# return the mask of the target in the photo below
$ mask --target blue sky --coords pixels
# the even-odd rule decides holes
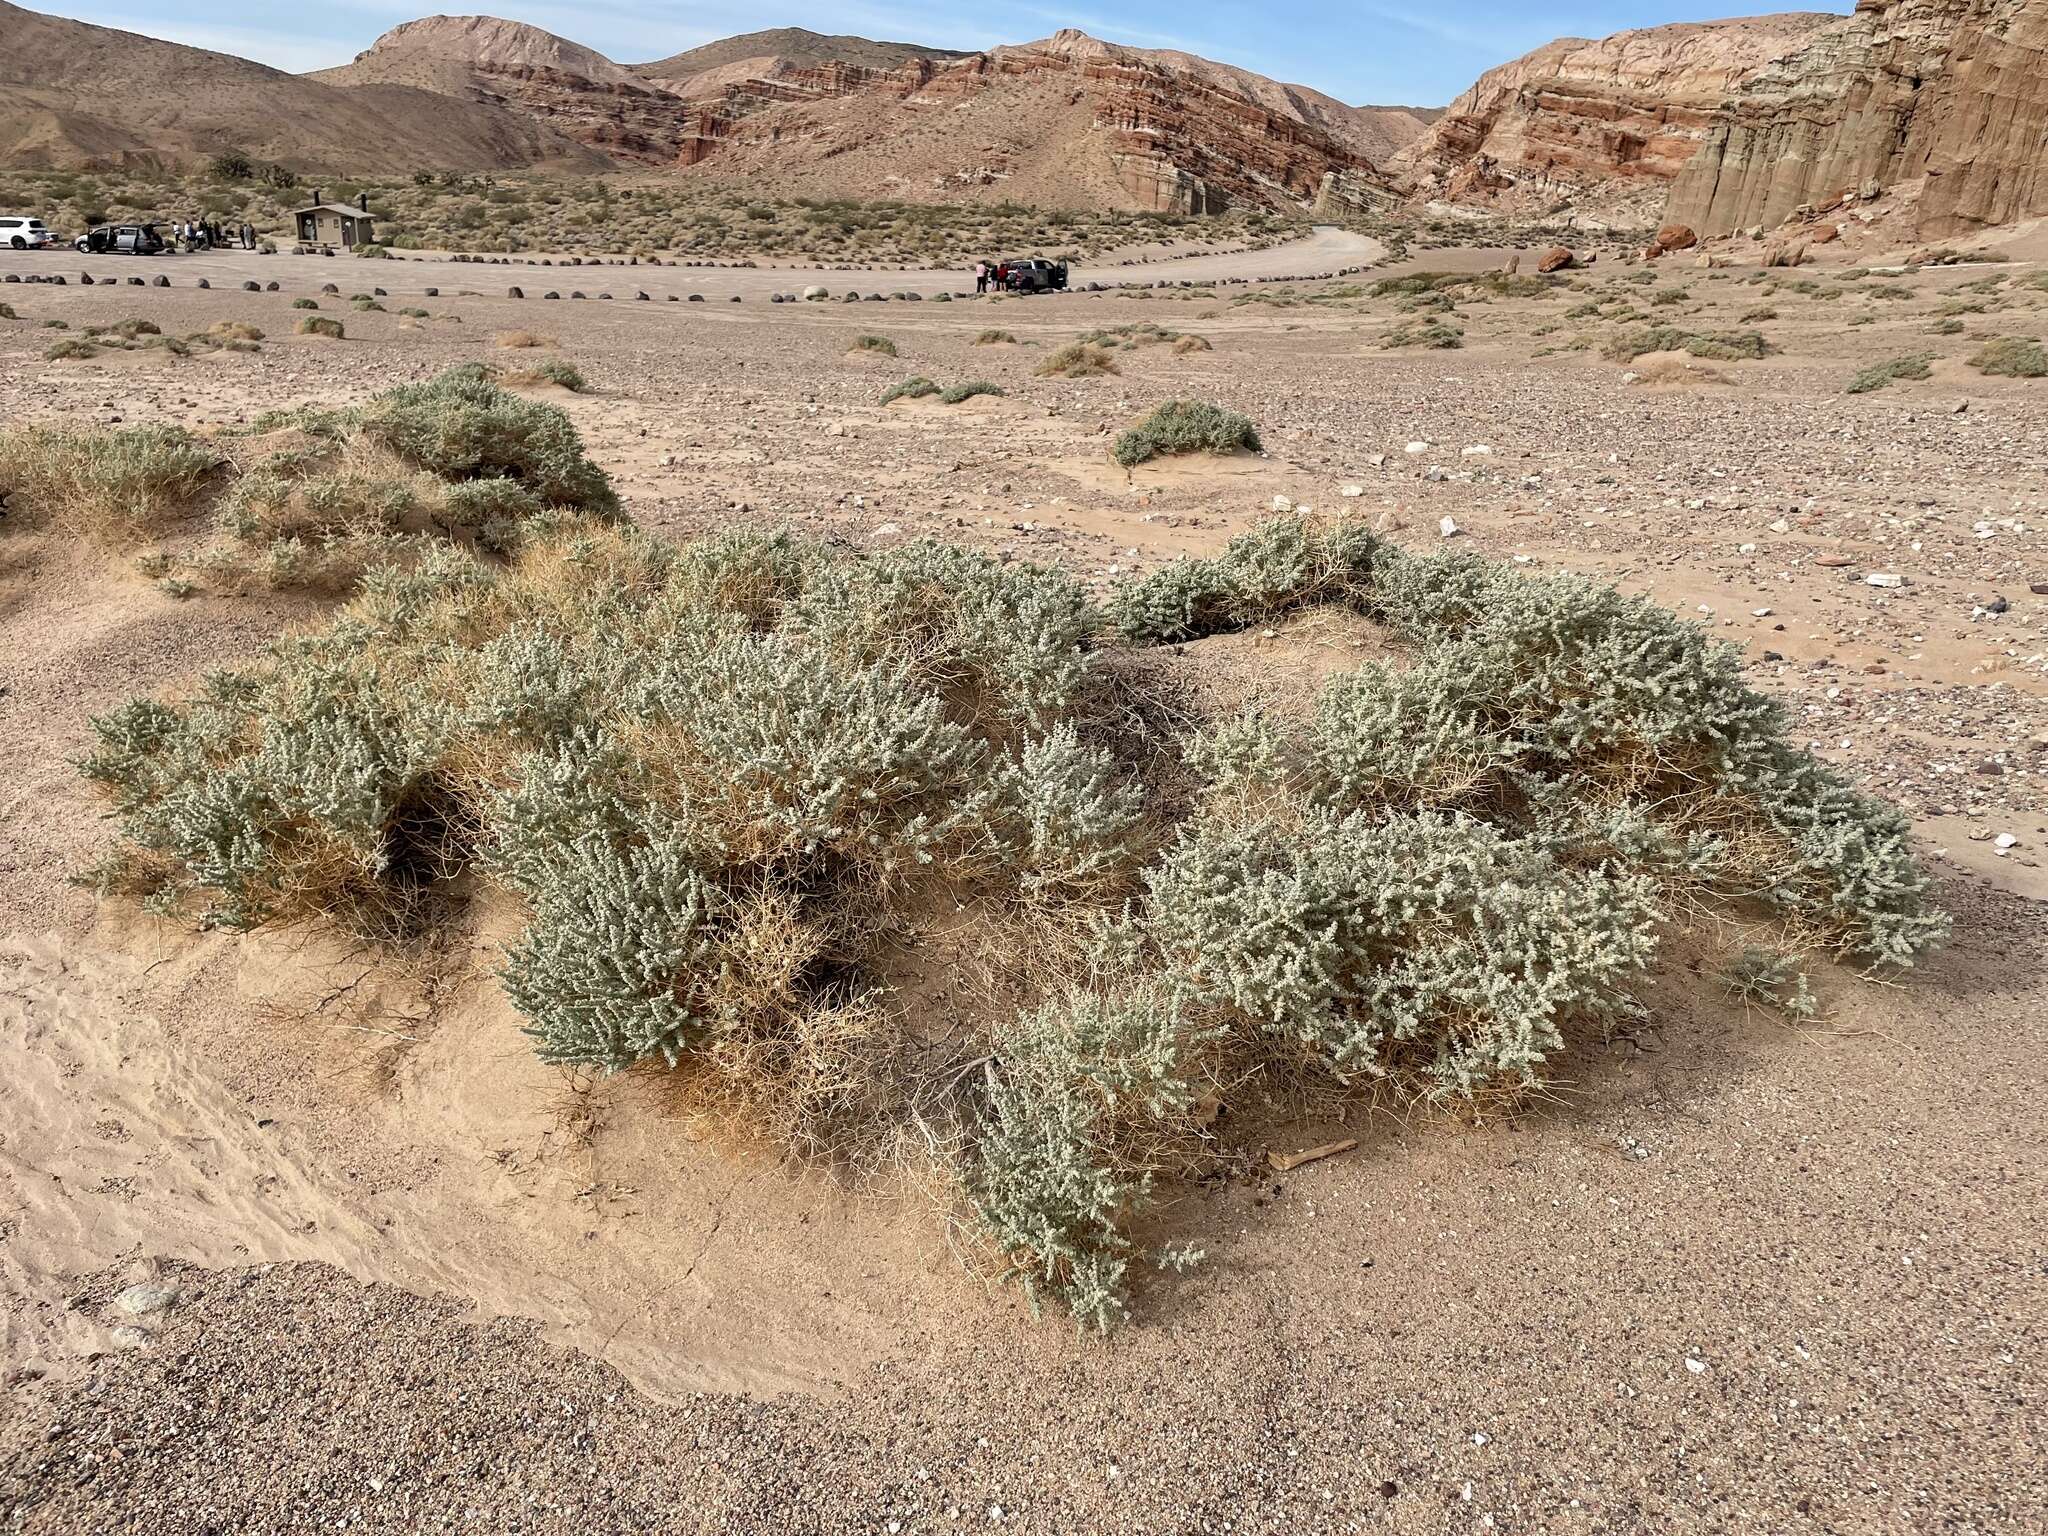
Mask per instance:
[[[1311,86],[1350,102],[1443,105],[1484,70],[1561,35],[1597,36],[1630,27],[1740,13],[1739,2],[1720,10],[1706,0],[1546,0],[1538,8],[1496,0],[1305,0],[1283,5],[1191,0],[1095,0],[1077,9],[1030,0],[959,6],[920,0],[856,0],[852,3],[780,3],[776,0],[489,0],[477,8],[544,27],[627,63],[653,59],[730,34],[784,24],[962,49],[1028,41],[1067,25],[1135,46],[1178,48]],[[273,0],[25,0],[30,8],[242,55],[294,72],[344,63],[387,27],[429,12],[418,0],[326,0],[316,5],[281,6]],[[1810,9],[1848,11],[1850,0],[1805,0]]]

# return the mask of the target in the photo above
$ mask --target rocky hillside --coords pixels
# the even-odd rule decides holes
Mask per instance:
[[[316,78],[333,85],[352,87],[405,85],[516,113],[616,162],[671,165],[684,136],[682,106],[673,94],[599,54],[533,26],[484,16],[436,16],[404,24],[385,33],[348,65],[318,73]]]
[[[765,191],[938,200],[1002,199],[1207,212],[1234,204],[1300,206],[1335,172],[1372,187],[1384,184],[1377,166],[1425,129],[1433,113],[1409,108],[1353,108],[1324,94],[1181,53],[1122,48],[1069,29],[1039,42],[969,54],[788,29],[748,34],[629,69],[533,27],[483,17],[436,17],[392,29],[351,64],[319,76],[328,85],[416,87],[523,114],[617,162],[681,168],[703,179],[739,179]]]
[[[1932,238],[2048,213],[2048,0],[1861,0],[1855,13],[1753,75],[1719,110],[1699,150],[1673,185],[1668,216],[1711,234],[1777,223],[1792,214],[1925,177],[1918,213],[1919,232]]]
[[[1489,201],[1523,209],[1576,200],[1607,208],[1633,200],[1654,206],[1706,136],[1723,101],[1757,70],[1798,50],[1841,18],[1822,14],[1797,13],[1629,30],[1600,40],[1564,38],[1486,73],[1393,162],[1412,177],[1420,194],[1464,201]]]
[[[844,35],[827,36],[799,28],[778,28],[733,36],[650,63],[632,66],[633,73],[688,99],[705,93],[727,78],[740,78],[749,73],[767,76],[789,68],[813,68],[835,64],[880,71],[895,69],[915,57],[946,64],[971,55],[908,43],[885,42]]]
[[[715,71],[697,78],[681,164],[782,186],[817,190],[837,180],[851,190],[917,197],[990,195],[1059,202],[1080,194],[1089,201],[1175,212],[1209,212],[1234,204],[1297,206],[1313,199],[1326,174],[1340,170],[1376,179],[1378,163],[1425,127],[1427,115],[1402,108],[1353,108],[1320,93],[1179,53],[1123,48],[1068,29],[1039,42],[950,59],[916,56],[886,68],[833,60],[740,75]]]
[[[420,168],[484,169],[547,165],[589,168],[603,164],[601,157],[528,114],[477,100],[454,100],[421,82],[381,83],[365,89],[345,89],[227,55],[23,10],[0,2],[0,164],[30,167],[74,167],[194,161],[231,146],[305,170],[399,171]]]

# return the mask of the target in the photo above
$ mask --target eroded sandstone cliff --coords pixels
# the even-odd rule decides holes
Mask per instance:
[[[1919,232],[1932,238],[2048,212],[2048,0],[1860,0],[1856,11],[1797,51],[1754,74],[1723,106],[1697,152],[1674,183],[1666,214],[1710,234],[1780,222],[1804,207],[1824,206],[1844,197],[1926,177],[1918,212]]]
[[[1728,94],[1759,69],[1798,50],[1841,18],[1818,14],[1796,13],[1625,31],[1599,40],[1563,39],[1486,73],[1393,163],[1425,194],[1461,200],[1543,201],[1611,190],[1614,183],[1639,183],[1659,189],[1691,159]]]

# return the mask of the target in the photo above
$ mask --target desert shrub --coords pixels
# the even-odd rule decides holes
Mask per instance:
[[[43,352],[43,359],[51,361],[91,359],[98,356],[101,349],[90,341],[80,338],[67,337],[52,344]]]
[[[562,359],[547,359],[528,367],[507,371],[501,375],[506,382],[525,386],[552,385],[579,393],[587,389],[588,381],[574,365]]]
[[[497,347],[508,349],[526,349],[548,347],[556,345],[554,338],[523,330],[514,330],[500,333],[495,338]]]
[[[1171,349],[1175,355],[1186,355],[1197,352],[1207,352],[1213,350],[1212,344],[1203,336],[1190,333],[1179,336],[1173,343]]]
[[[1187,338],[1183,333],[1146,321],[1092,331],[1081,336],[1075,345],[1105,349],[1127,348],[1134,349],[1150,345],[1177,343]]]
[[[224,461],[219,451],[176,426],[148,425],[110,429],[77,429],[31,426],[0,431],[0,490],[19,497],[30,516],[66,530],[114,544],[153,534],[191,510]]]
[[[1320,524],[1297,519],[1275,519],[1231,540],[1220,556],[1177,560],[1147,578],[1121,583],[1112,594],[1108,613],[1119,634],[1130,643],[1150,645],[1172,643],[1244,627],[1307,605],[1347,602],[1369,579],[1377,541],[1353,523]]]
[[[1083,1325],[1106,1331],[1125,1314],[1125,1274],[1138,1249],[1127,1229],[1147,1202],[1157,1177],[1178,1167],[1175,1145],[1195,1104],[1213,1085],[1202,1069],[1213,1057],[1213,1034],[1192,1020],[1185,1002],[1157,984],[1142,984],[1103,995],[1076,989],[1014,1020],[997,1055],[985,1068],[975,1144],[962,1179],[983,1239],[999,1255],[999,1275],[1020,1282],[1035,1311],[1042,1296],[1059,1301]],[[1186,1268],[1202,1255],[1177,1248],[1160,1255],[1161,1267]]]
[[[110,799],[125,841],[101,879],[163,911],[242,928],[326,914],[375,937],[417,933],[455,892],[495,883],[524,913],[502,980],[544,1059],[580,1069],[665,1065],[698,1112],[731,1114],[807,1156],[915,1143],[958,1193],[965,1234],[995,1274],[1101,1328],[1122,1317],[1158,1182],[1218,1156],[1213,1107],[1225,1084],[1282,1072],[1429,1102],[1486,1105],[1539,1084],[1558,1050],[1636,1013],[1635,992],[1670,921],[1707,907],[1782,940],[1773,954],[1819,949],[1906,965],[1943,935],[1903,821],[1789,742],[1783,709],[1746,685],[1737,653],[1664,609],[1578,577],[1532,578],[1466,554],[1403,555],[1352,523],[1283,519],[1115,592],[1110,617],[1133,645],[1187,640],[1328,603],[1383,631],[1396,657],[1331,677],[1312,712],[1195,719],[1177,771],[1134,723],[1186,718],[1185,696],[1138,665],[1110,684],[1085,592],[1063,574],[928,542],[858,558],[784,534],[729,533],[679,547],[558,509],[502,566],[443,546],[373,571],[328,628],[282,639],[259,665],[103,716],[85,772]],[[993,979],[935,1041],[892,985],[894,957],[930,916],[993,924],[972,946]],[[516,515],[527,505],[501,481],[469,479],[464,494]],[[354,440],[346,417],[298,424],[310,445]],[[1790,971],[1754,983],[1798,1007]]]
[[[985,380],[975,380],[948,386],[940,391],[939,399],[942,404],[952,405],[977,396],[999,396],[1005,393],[1000,386]]]
[[[1772,349],[1764,337],[1757,331],[1690,333],[1668,326],[1649,326],[1614,335],[1603,348],[1603,355],[1612,361],[1627,362],[1646,353],[1680,351],[1709,360],[1757,360],[1769,355]]]
[[[18,314],[10,304],[0,302],[0,320],[6,320],[11,321],[19,318]]]
[[[2024,378],[2048,377],[2048,350],[2040,342],[2022,338],[2001,338],[1987,343],[1968,359],[1970,366],[1985,374]]]
[[[465,364],[424,383],[401,386],[377,397],[361,416],[360,432],[418,467],[449,481],[495,478],[515,479],[551,505],[597,513],[615,512],[617,500],[604,473],[586,457],[573,424],[557,408],[511,395],[495,386],[481,367]]]
[[[585,457],[573,427],[557,409],[504,394],[472,367],[448,377],[391,391],[354,410],[305,408],[261,417],[235,450],[243,470],[219,500],[215,542],[188,557],[191,571],[224,582],[346,589],[374,564],[416,562],[452,539],[500,555],[514,551],[530,533],[568,512],[610,516],[615,507],[607,480]]]
[[[339,340],[346,335],[341,321],[323,316],[307,316],[299,320],[294,327],[295,334]]]
[[[1923,380],[1931,377],[1932,353],[1919,353],[1893,359],[1865,367],[1854,376],[1846,387],[1847,393],[1863,393],[1881,390],[1896,380]]]
[[[921,376],[916,376],[900,382],[887,390],[881,397],[879,403],[885,406],[900,398],[916,399],[940,394],[940,387],[934,380]]]
[[[1658,913],[1648,875],[1572,867],[1541,843],[1476,819],[1428,812],[1338,814],[1319,805],[1284,818],[1198,820],[1149,874],[1143,928],[1168,971],[1200,1002],[1229,1007],[1268,1033],[1308,1047],[1340,1075],[1392,1079],[1424,1095],[1463,1095],[1535,1082],[1543,1060],[1562,1046],[1566,1021],[1601,1021],[1627,1014],[1626,986],[1653,954]]]
[[[1418,347],[1430,349],[1454,349],[1462,347],[1463,331],[1458,327],[1436,320],[1406,324],[1389,331],[1381,339],[1381,346],[1391,349]]]
[[[1006,330],[991,328],[983,331],[976,337],[974,345],[1015,344],[1016,338],[1014,334]]]
[[[319,309],[319,303],[315,300],[303,297],[292,300],[290,307],[298,310],[315,311]]]
[[[356,246],[353,253],[357,258],[372,259],[391,259],[389,250],[381,244],[373,243],[367,243]]]
[[[1046,357],[1034,371],[1040,376],[1091,377],[1121,372],[1112,356],[1103,348],[1076,341],[1061,347]]]
[[[1256,430],[1246,417],[1209,403],[1175,400],[1158,407],[1139,426],[1119,434],[1111,448],[1115,462],[1128,468],[1159,456],[1201,452],[1223,454],[1241,451],[1258,452],[1262,446]]]
[[[1818,1004],[1811,991],[1810,979],[1796,957],[1754,947],[1745,948],[1721,976],[1730,995],[1748,1005],[1768,1007],[1794,1020],[1810,1020],[1818,1015]]]
[[[377,302],[374,298],[359,296],[350,300],[352,310],[359,312],[384,312],[384,306]]]
[[[898,350],[894,342],[887,338],[874,335],[862,335],[855,339],[853,350],[869,352],[884,356],[893,357],[898,356]]]
[[[1961,334],[1966,326],[1960,318],[1946,317],[1933,321],[1928,328],[1930,334],[1943,335],[1952,335]]]

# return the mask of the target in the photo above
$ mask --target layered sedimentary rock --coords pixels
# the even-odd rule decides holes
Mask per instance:
[[[320,72],[318,78],[335,86],[405,85],[460,99],[513,110],[616,161],[660,165],[671,164],[683,139],[683,108],[675,97],[594,51],[529,25],[483,16],[435,16],[392,28],[348,65]]]
[[[1434,114],[1407,108],[1355,108],[1318,93],[1181,53],[1128,49],[1068,29],[1037,43],[967,55],[786,29],[733,38],[631,70],[536,28],[486,17],[436,17],[394,28],[351,64],[322,76],[336,85],[403,84],[521,112],[617,161],[733,173],[765,188],[791,185],[858,196],[885,192],[943,196],[986,186],[993,196],[1014,185],[1045,201],[1108,201],[1159,211],[1211,213],[1236,202],[1278,207],[1305,205],[1332,174],[1359,188],[1382,181],[1377,164],[1422,131]]]
[[[1804,207],[1824,207],[1844,197],[1926,177],[1917,219],[1922,234],[1934,237],[2048,212],[2048,0],[1861,0],[1853,15],[1754,76],[1724,104],[1698,153],[1674,183],[1667,214],[1711,233],[1779,222]]]
[[[1774,225],[1803,206],[1827,205],[1845,195],[1919,175],[1926,166],[1929,144],[1920,111],[1925,93],[1940,80],[1968,0],[1861,0],[1856,11],[1796,51],[1757,72],[1725,103],[1696,155],[1674,183],[1666,214],[1713,235],[1756,224]]]
[[[1381,179],[1374,159],[1423,129],[1429,115],[1400,108],[1351,108],[1326,96],[1182,54],[1120,48],[1067,29],[1042,42],[941,61],[915,57],[890,68],[831,62],[696,77],[679,164],[701,166],[734,142],[782,144],[794,159],[807,141],[825,153],[845,131],[836,118],[777,109],[848,98],[900,102],[907,122],[941,104],[1004,96],[1038,86],[1042,95],[1087,105],[1125,200],[1142,208],[1176,212],[1214,212],[1234,202],[1273,206],[1308,203],[1332,172],[1369,180]],[[962,166],[1010,159],[1023,145],[998,144],[961,154]]]
[[[2041,0],[2002,0],[1973,7],[1950,53],[1927,160],[1928,181],[1920,209],[1920,231],[1931,238],[2048,214],[2048,4]]]
[[[1841,18],[1817,14],[1797,13],[1625,31],[1600,40],[1563,39],[1486,73],[1394,162],[1426,194],[1473,200],[1579,194],[1618,182],[1667,183],[1691,159],[1728,95],[1759,69],[1797,50]]]

